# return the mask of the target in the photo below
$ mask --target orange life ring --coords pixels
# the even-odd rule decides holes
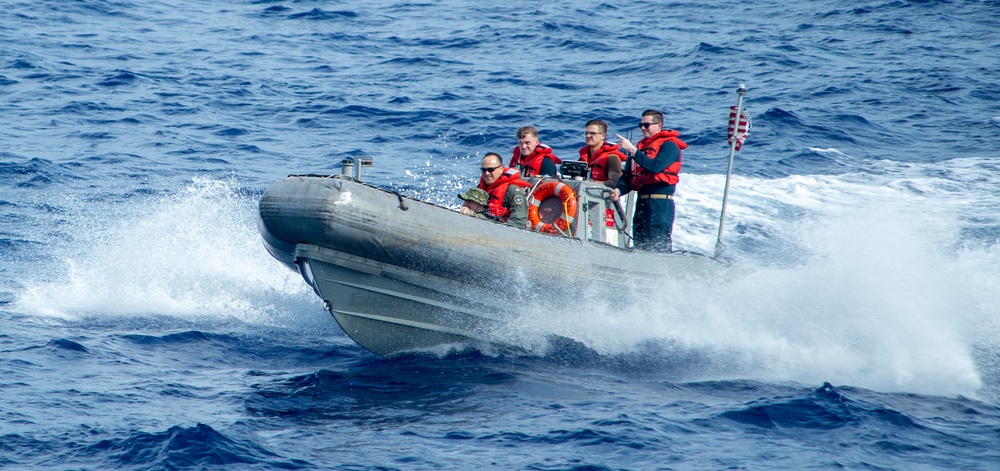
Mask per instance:
[[[577,213],[578,197],[572,188],[563,182],[555,181],[547,181],[540,184],[532,194],[528,209],[528,218],[531,224],[531,228],[536,231],[545,233],[569,235],[569,231]],[[538,207],[549,197],[557,197],[561,200],[563,211],[559,218],[551,223],[542,222]]]

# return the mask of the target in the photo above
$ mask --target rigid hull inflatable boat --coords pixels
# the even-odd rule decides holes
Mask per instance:
[[[573,189],[576,216],[563,218],[563,234],[548,234],[481,219],[370,186],[349,175],[321,176],[290,176],[269,187],[259,203],[259,228],[268,251],[286,266],[298,271],[324,301],[325,306],[352,340],[379,356],[451,345],[467,346],[488,345],[523,350],[530,342],[518,340],[519,320],[526,312],[546,312],[553,309],[572,309],[580,293],[609,290],[608,284],[663,277],[691,276],[716,271],[724,265],[707,256],[683,252],[656,254],[629,249],[622,217],[612,213],[607,188],[600,183],[580,180],[557,180]],[[546,182],[533,179],[535,189]],[[567,207],[554,196],[556,206]]]
[[[531,230],[463,215],[450,209],[415,200],[361,183],[361,167],[371,165],[371,159],[344,159],[342,176],[289,176],[266,191],[259,204],[259,229],[272,256],[303,275],[347,334],[365,349],[380,355],[445,346],[478,344],[523,349],[546,330],[534,328],[539,320],[556,313],[595,315],[593,303],[607,300],[610,310],[648,306],[650,289],[661,290],[673,280],[697,277],[697,282],[717,282],[725,265],[717,259],[725,249],[722,239],[727,198],[735,154],[749,134],[750,118],[743,106],[746,87],[739,84],[737,105],[730,108],[728,135],[730,154],[714,257],[685,252],[655,253],[632,250],[626,221],[631,221],[633,205],[627,210],[613,204],[603,183],[582,180],[587,173],[586,163],[563,161],[560,173],[571,180],[532,178],[528,195]]]

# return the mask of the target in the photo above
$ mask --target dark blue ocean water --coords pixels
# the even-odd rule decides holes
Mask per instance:
[[[318,1],[9,0],[0,10],[0,469],[503,469],[992,470],[1000,469],[1000,115],[1000,7],[998,1],[628,2]],[[565,312],[533,312],[524,323],[542,334],[560,334],[587,346],[552,345],[543,356],[513,357],[478,351],[380,359],[347,338],[300,278],[266,255],[256,229],[256,200],[269,184],[289,173],[337,173],[341,158],[359,154],[376,159],[366,181],[453,208],[457,191],[474,184],[481,155],[492,150],[509,156],[516,127],[533,123],[560,157],[575,158],[587,119],[603,117],[617,133],[633,135],[641,110],[658,107],[688,143],[679,191],[675,243],[681,248],[709,253],[714,247],[727,165],[726,120],[738,83],[746,83],[753,130],[735,165],[724,236],[733,269],[718,281],[652,280],[648,307],[624,311],[594,292],[568,299]]]

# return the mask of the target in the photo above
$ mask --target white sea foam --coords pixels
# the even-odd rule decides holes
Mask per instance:
[[[56,262],[42,271],[41,279],[25,281],[26,287],[16,298],[14,308],[25,313],[68,318],[90,315],[139,315],[152,314],[190,317],[229,316],[251,323],[281,323],[289,318],[289,311],[318,307],[319,302],[297,274],[288,270],[272,259],[263,247],[256,229],[256,199],[239,194],[237,181],[198,178],[176,195],[116,205],[108,210],[92,212],[92,219],[84,217],[74,223],[75,239],[53,247]]]
[[[540,321],[557,333],[578,339],[604,354],[625,354],[653,341],[672,346],[669,354],[699,352],[711,366],[692,374],[691,379],[734,377],[848,384],[886,391],[906,391],[945,394],[975,394],[982,384],[982,367],[974,353],[979,346],[995,351],[1000,324],[995,317],[1000,285],[1000,247],[988,237],[971,240],[966,230],[970,220],[996,215],[983,160],[961,160],[937,166],[886,169],[883,175],[795,176],[773,180],[738,178],[733,181],[728,220],[728,254],[736,261],[729,279],[644,280],[631,297],[644,302],[616,305],[601,298],[593,300],[585,312],[546,313],[553,318]],[[677,239],[682,246],[710,253],[714,243],[723,176],[686,176],[678,201]]]

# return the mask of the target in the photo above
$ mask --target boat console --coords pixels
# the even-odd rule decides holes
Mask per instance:
[[[561,164],[559,177],[536,177],[528,179],[530,185],[528,189],[529,218],[533,230],[578,239],[584,242],[597,242],[623,248],[631,247],[631,229],[628,224],[634,211],[634,203],[622,196],[617,203],[611,200],[612,189],[603,183],[584,179],[587,173],[587,163],[577,161],[566,161]]]

